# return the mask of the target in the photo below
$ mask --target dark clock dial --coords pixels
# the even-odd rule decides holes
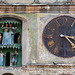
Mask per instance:
[[[64,57],[70,57],[75,56],[75,18],[74,17],[66,16],[61,16],[56,18],[55,18],[50,21],[45,27],[43,33],[43,41],[46,48],[53,54],[57,56]]]

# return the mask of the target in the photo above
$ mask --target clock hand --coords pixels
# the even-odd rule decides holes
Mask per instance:
[[[61,34],[60,37],[65,37],[65,36],[74,40],[75,40],[75,36],[69,36]]]
[[[67,36],[67,37],[72,39],[75,40],[75,36],[69,36],[61,34],[60,37],[62,37]]]
[[[62,34],[61,33],[60,37],[64,37],[68,40],[72,47],[73,48],[75,48],[75,44],[71,42],[72,41],[68,38],[74,39],[75,40],[75,38],[74,38],[75,36],[67,36]]]
[[[75,49],[75,44],[71,42],[71,41],[66,35],[65,37],[70,43],[73,49],[74,47]]]
[[[67,36],[67,37],[72,39],[75,40],[75,36]]]

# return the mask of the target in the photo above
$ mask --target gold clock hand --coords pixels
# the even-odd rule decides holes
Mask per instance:
[[[74,40],[75,40],[75,36],[69,36],[61,34],[60,37],[65,37],[65,36]]]
[[[75,36],[68,36],[61,34],[60,37],[64,37],[68,40],[72,47],[73,48],[75,48],[75,44],[71,42],[72,41],[68,38],[74,39],[75,41]]]
[[[68,38],[69,37],[65,35],[64,37],[69,41],[73,49],[74,47],[75,49],[75,44],[71,42],[72,41]]]
[[[75,36],[67,36],[67,37],[72,39],[75,40]]]

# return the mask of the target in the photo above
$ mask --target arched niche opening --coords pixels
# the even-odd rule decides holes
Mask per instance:
[[[19,45],[20,42],[21,34],[18,32],[14,34],[14,43],[18,43]]]
[[[10,66],[10,52],[7,52],[6,55],[6,66]]]
[[[3,73],[5,74],[1,74],[4,75],[15,75],[11,73]]]
[[[14,17],[8,17],[10,16],[6,17],[0,17],[0,28],[1,38],[0,47],[3,52],[6,56],[5,58],[4,56],[3,62],[3,66],[15,66],[13,65],[17,66],[21,66],[22,64],[22,37],[21,39],[22,33],[22,20],[19,19]],[[18,34],[16,38],[17,42],[18,43],[14,42],[15,38],[14,39],[15,34]],[[17,53],[19,54],[16,56],[14,54],[16,49]],[[13,63],[12,61],[13,59]],[[16,65],[15,63],[16,61]],[[7,56],[8,55],[10,56]]]
[[[22,59],[21,61],[20,62],[19,60],[20,64],[19,66],[24,65],[26,65],[29,61],[28,57],[29,59],[28,51],[29,49],[28,44],[29,46],[28,37],[28,24],[27,20],[28,18],[27,17],[23,15],[22,17],[22,15],[14,14],[0,14],[0,19],[3,20],[3,18],[8,18],[6,17],[17,19],[21,21],[22,27],[21,41],[22,47],[21,45],[21,49],[19,48],[18,48],[20,52],[18,53],[21,53],[19,57],[21,57],[19,59],[23,58]],[[1,47],[2,51],[4,49],[6,50],[4,51],[2,52],[5,53],[3,52],[8,53],[6,52],[4,52],[8,50],[5,49],[6,48],[10,48],[8,47]],[[4,60],[3,65],[4,67],[6,62],[5,61]],[[15,50],[12,51],[13,53],[14,51]],[[14,46],[13,48],[15,49]],[[11,46],[10,49],[11,50]],[[5,60],[5,58],[3,59]],[[17,64],[19,64],[18,62]],[[13,24],[14,26],[14,23]],[[9,49],[8,51],[9,52]],[[11,54],[11,53],[10,52],[10,54]],[[25,56],[26,56],[26,57],[25,58]],[[10,58],[11,58],[11,57],[10,56]],[[11,64],[10,63],[10,65],[11,65]]]

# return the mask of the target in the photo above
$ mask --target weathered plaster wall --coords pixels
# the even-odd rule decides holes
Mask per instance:
[[[22,65],[26,65],[31,63],[35,63],[37,58],[37,52],[36,54],[37,48],[37,27],[36,23],[37,25],[36,19],[37,21],[37,17],[36,14],[31,13],[29,14],[19,14],[25,18],[27,17],[26,21],[23,21],[22,24]]]
[[[67,66],[58,65],[60,66],[54,65],[27,65],[29,66],[17,67],[18,68],[12,67],[0,67],[0,75],[4,74],[5,73],[10,73],[16,75],[75,75],[75,67],[71,65],[72,66],[66,65]]]
[[[7,3],[13,3],[11,4],[17,3],[21,4],[21,3],[25,4],[29,4],[34,2],[34,0],[15,0],[11,1],[13,0],[8,0]]]
[[[44,3],[53,3],[62,2],[66,2],[68,0],[39,0],[39,2]]]
[[[23,48],[22,53],[22,65],[32,64],[33,63],[38,64],[36,63],[41,64],[53,64],[53,62],[55,62],[59,64],[74,64],[75,62],[75,57],[67,58],[62,58],[54,55],[47,50],[43,43],[42,39],[42,35],[44,28],[48,22],[52,20],[53,18],[63,15],[68,15],[74,17],[75,17],[75,15],[73,14],[63,14],[59,13],[61,14],[57,14],[53,13],[55,14],[49,13],[37,13],[33,14],[19,14],[22,15],[24,18],[27,17],[27,20],[25,21],[23,21],[23,27],[22,32],[23,30],[22,35],[22,43],[23,41],[22,46],[22,50]]]
[[[39,14],[41,13],[37,14],[37,24],[38,28],[36,29],[38,29],[38,33],[37,46],[37,63],[48,63],[46,64],[50,63],[55,62],[59,64],[70,64],[68,63],[73,64],[75,63],[75,57],[67,58],[62,58],[54,55],[47,50],[43,43],[42,39],[42,35],[44,28],[49,21],[56,17],[63,15],[68,15],[74,17],[75,17],[75,15],[73,14],[49,14],[45,13],[47,14],[43,13]]]
[[[27,4],[34,3],[34,0],[15,0],[17,1],[13,0],[14,1],[10,0],[5,1],[8,3],[18,3],[21,4],[21,3],[25,4],[23,3]],[[55,3],[62,2],[66,2],[68,0],[39,0],[39,3]],[[74,0],[73,1],[74,3]]]

